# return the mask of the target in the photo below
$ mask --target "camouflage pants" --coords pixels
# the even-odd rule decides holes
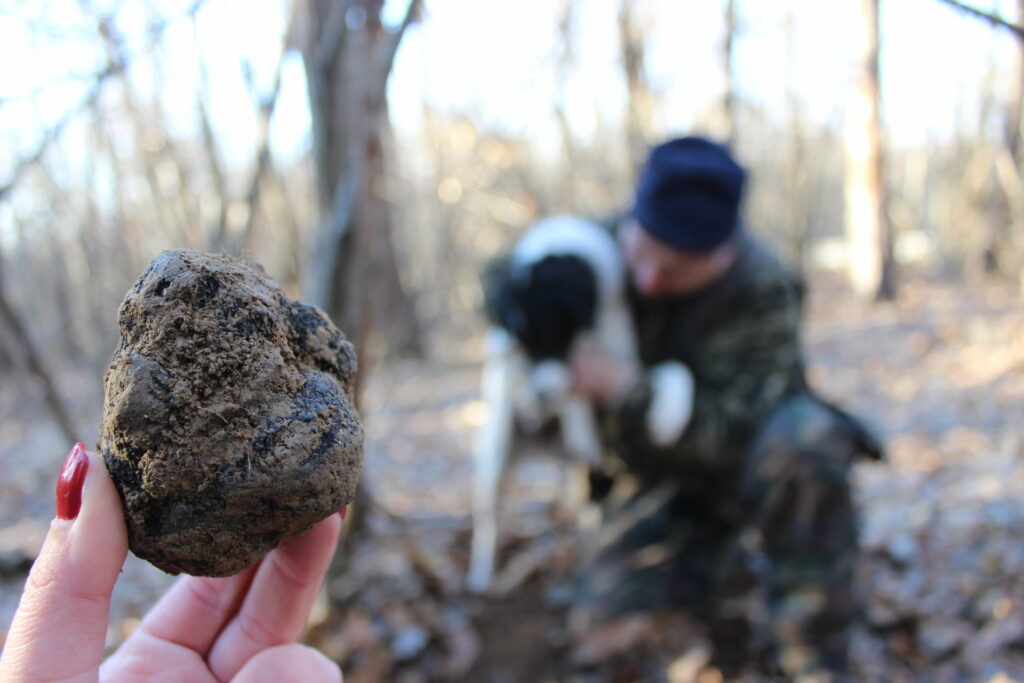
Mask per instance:
[[[715,648],[717,664],[727,673],[759,661],[763,670],[794,675],[822,670],[840,675],[845,671],[848,630],[856,609],[852,582],[857,552],[857,526],[849,482],[850,464],[857,449],[840,414],[811,396],[789,399],[766,421],[753,442],[740,473],[681,472],[679,476],[651,484],[625,478],[617,482],[606,504],[605,522],[593,540],[582,575],[579,607],[598,623],[636,612],[680,608],[701,619]]]

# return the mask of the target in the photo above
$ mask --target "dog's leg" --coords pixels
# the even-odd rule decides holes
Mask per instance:
[[[622,296],[618,295],[603,308],[598,318],[596,333],[598,346],[606,351],[618,357],[626,359],[635,359],[637,355],[637,344],[631,315],[628,305]]]
[[[514,407],[513,411],[515,424],[529,434],[536,434],[541,431],[547,419],[551,417],[550,412],[545,411],[540,398],[531,381],[531,364],[521,353],[512,353],[511,358],[511,376],[521,379],[511,386],[510,393],[510,400]]]
[[[482,397],[490,412],[486,423],[479,428],[474,449],[473,526],[470,566],[467,578],[467,587],[474,592],[481,592],[487,589],[493,575],[497,549],[497,519],[500,506],[501,488],[512,437],[514,420],[513,401],[515,366],[515,354],[507,334],[499,330],[493,330],[488,333],[486,358],[482,381]]]
[[[583,528],[590,528],[592,521],[588,506],[590,496],[589,469],[599,464],[601,447],[594,413],[589,401],[579,396],[570,396],[563,405],[560,412],[561,430],[563,443],[571,458],[564,469],[565,495],[562,501],[562,513],[565,518]]]
[[[592,407],[587,399],[577,395],[567,397],[559,411],[563,444],[568,452],[575,457],[591,465],[597,465],[600,459],[600,452],[601,448],[595,416]]]

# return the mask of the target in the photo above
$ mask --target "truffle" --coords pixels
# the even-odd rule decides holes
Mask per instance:
[[[105,403],[99,449],[123,501],[131,551],[167,572],[227,577],[253,564],[285,539],[303,532],[352,501],[362,465],[363,431],[352,401],[356,361],[353,347],[320,310],[289,299],[258,265],[227,256],[176,248],[156,257],[127,294],[118,311],[121,339],[104,379]]]

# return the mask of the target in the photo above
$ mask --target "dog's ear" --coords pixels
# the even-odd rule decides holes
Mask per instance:
[[[523,268],[514,266],[510,254],[493,259],[488,263],[482,274],[482,283],[485,313],[490,323],[504,328],[515,333],[515,326],[513,301],[517,290],[521,291],[528,283],[528,272]]]
[[[490,323],[502,326],[502,316],[501,311],[504,304],[506,284],[511,265],[509,255],[504,255],[493,259],[487,263],[481,273],[481,284],[484,296],[484,311]]]

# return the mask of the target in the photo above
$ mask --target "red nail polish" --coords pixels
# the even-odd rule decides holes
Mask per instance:
[[[344,520],[346,516],[347,512],[347,507],[349,506],[344,506],[339,512],[340,517]]]
[[[64,520],[74,520],[78,515],[81,507],[83,487],[89,464],[85,445],[79,441],[71,450],[67,456],[57,482],[56,495],[57,517]]]

